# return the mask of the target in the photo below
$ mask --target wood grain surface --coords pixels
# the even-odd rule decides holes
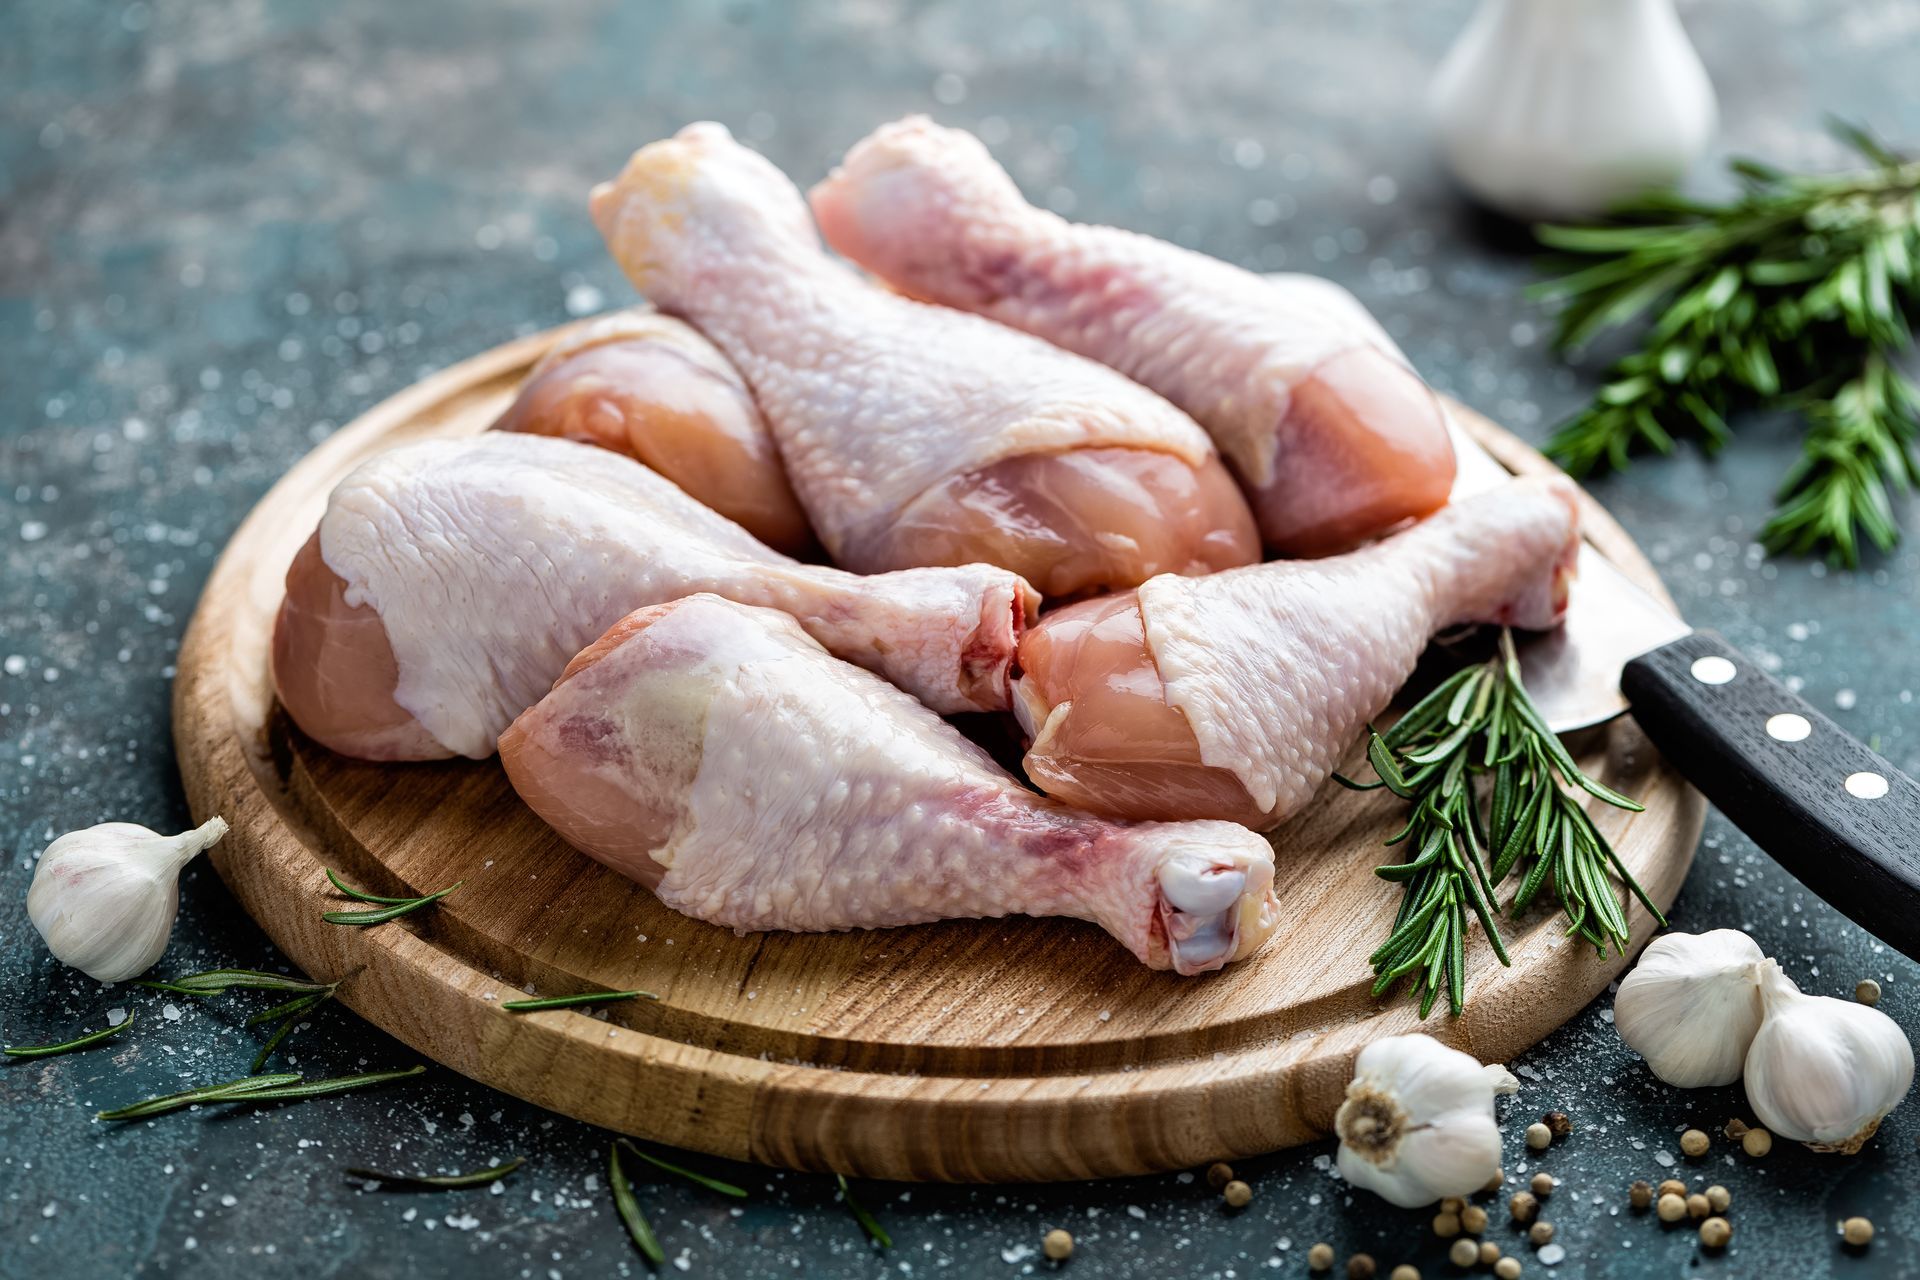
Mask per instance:
[[[1398,891],[1370,874],[1401,816],[1389,796],[1325,788],[1309,812],[1274,834],[1286,925],[1260,956],[1196,979],[1146,970],[1091,924],[1019,919],[831,935],[737,935],[681,916],[561,842],[518,802],[494,761],[379,766],[338,757],[305,739],[272,700],[267,642],[288,562],[317,522],[330,488],[361,459],[406,440],[484,430],[559,330],[510,343],[423,380],[334,435],[273,488],[237,531],[212,574],[183,643],[174,695],[175,743],[195,820],[221,813],[233,831],[210,855],[237,899],[295,964],[315,978],[342,981],[338,998],[362,1016],[439,1063],[524,1099],[608,1128],[739,1159],[882,1178],[999,1181],[1134,1174],[1275,1149],[1326,1135],[1361,1046],[1418,1028],[1493,1062],[1531,1046],[1601,991],[1625,963],[1569,941],[1544,909],[1507,923],[1513,966],[1503,969],[1474,931],[1464,1017],[1419,1020],[1404,993],[1372,1000],[1366,956],[1390,925]],[[1595,819],[1657,902],[1673,901],[1699,839],[1704,803],[1625,720],[1571,740],[1583,767],[1647,805],[1644,814],[1598,809]],[[320,913],[346,905],[324,879],[327,866],[375,893],[428,892],[464,877],[465,886],[435,907],[373,929],[328,925]],[[503,1000],[635,986],[662,996],[591,1011],[503,1012]],[[1646,588],[1665,599],[1658,577],[1619,527],[1588,501],[1589,539]],[[1514,471],[1551,466],[1487,420],[1455,406],[1473,434]],[[1631,908],[1636,949],[1650,935],[1650,917]]]

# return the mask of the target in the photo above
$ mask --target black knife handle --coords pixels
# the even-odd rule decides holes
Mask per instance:
[[[1765,673],[1757,663],[1715,633],[1697,632],[1630,662],[1620,683],[1638,723],[1666,758],[1732,821],[1802,883],[1852,919],[1909,956],[1920,957],[1920,786]]]

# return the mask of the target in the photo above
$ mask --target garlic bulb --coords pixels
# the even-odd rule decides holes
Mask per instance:
[[[1722,929],[1696,935],[1669,932],[1650,943],[1635,968],[1621,981],[1614,1003],[1614,1026],[1625,1043],[1644,1057],[1655,1076],[1678,1087],[1720,1086],[1738,1080],[1763,1014],[1758,981],[1758,966],[1766,959],[1758,945],[1740,930]]]
[[[1501,1139],[1495,1122],[1493,1100],[1500,1077],[1465,1053],[1446,1047],[1422,1033],[1377,1040],[1358,1054],[1355,1077],[1336,1116],[1339,1170],[1350,1183],[1370,1189],[1397,1206],[1413,1209],[1450,1196],[1464,1196],[1485,1186],[1500,1167]]]
[[[1817,1151],[1857,1152],[1909,1090],[1916,1066],[1910,1043],[1892,1019],[1875,1008],[1848,1000],[1803,994],[1774,961],[1760,965],[1759,987],[1766,1018],[1745,1059],[1745,1081],[1748,1098],[1761,1123],[1777,1135],[1803,1142]]]
[[[102,982],[114,982],[138,976],[157,961],[164,951],[177,913],[179,872],[193,858],[223,837],[228,825],[217,816],[193,831],[167,837],[132,823],[105,823],[54,839],[41,856],[27,897],[28,915],[53,955]]]
[[[1443,62],[1432,86],[1430,105],[1445,157],[1462,184],[1481,201],[1516,218],[1574,218],[1594,215],[1627,196],[1677,182],[1705,148],[1715,127],[1717,108],[1709,79],[1669,0],[1485,0]]]

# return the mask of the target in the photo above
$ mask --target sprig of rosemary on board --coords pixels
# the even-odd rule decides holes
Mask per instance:
[[[656,1000],[660,998],[656,993],[635,989],[623,991],[588,992],[571,995],[528,999],[503,1002],[500,1007],[510,1012],[527,1012],[592,1005],[642,998]]]
[[[1534,287],[1532,296],[1560,304],[1554,344],[1570,349],[1643,316],[1657,317],[1631,352],[1613,364],[1593,401],[1560,426],[1546,450],[1575,474],[1626,467],[1636,451],[1671,452],[1677,436],[1697,436],[1711,453],[1733,439],[1728,415],[1747,407],[1797,410],[1808,424],[1801,457],[1784,478],[1761,539],[1771,552],[1824,553],[1839,564],[1857,565],[1864,541],[1888,551],[1902,536],[1891,498],[1920,482],[1920,388],[1897,365],[1913,347],[1912,323],[1920,304],[1920,162],[1898,157],[1857,127],[1835,122],[1834,132],[1869,163],[1866,169],[1830,175],[1795,175],[1749,159],[1731,162],[1742,192],[1721,204],[1656,193],[1621,207],[1601,225],[1535,228],[1565,273]]]
[[[1368,758],[1380,781],[1363,784],[1335,775],[1341,784],[1360,791],[1384,787],[1413,806],[1405,827],[1387,842],[1408,851],[1404,861],[1375,868],[1377,876],[1403,886],[1403,898],[1388,938],[1371,956],[1376,997],[1409,976],[1423,1017],[1428,1016],[1444,985],[1451,1013],[1459,1015],[1464,1005],[1465,942],[1471,911],[1502,964],[1511,963],[1494,918],[1496,888],[1526,858],[1533,859],[1508,910],[1518,914],[1549,888],[1569,918],[1568,931],[1604,951],[1628,945],[1629,927],[1612,882],[1619,879],[1664,926],[1664,918],[1587,815],[1580,792],[1618,808],[1639,811],[1642,806],[1583,773],[1526,695],[1510,632],[1503,631],[1495,656],[1451,675],[1384,733],[1369,731]],[[1490,780],[1484,805],[1479,780]]]
[[[122,1021],[57,1044],[32,1046],[6,1046],[0,1050],[5,1056],[21,1058],[38,1058],[54,1056],[92,1046],[117,1035],[132,1025],[136,1011],[130,1011]]]
[[[368,911],[336,911],[322,913],[323,920],[337,925],[369,926],[387,922],[421,909],[447,896],[463,884],[462,880],[434,893],[417,897],[391,897],[371,894],[348,885],[331,869],[326,870],[327,877],[338,891],[348,897],[370,903],[383,904],[379,909]]]

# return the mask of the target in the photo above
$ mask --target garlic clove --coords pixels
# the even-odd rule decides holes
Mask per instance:
[[[1696,935],[1669,932],[1650,943],[1633,970],[1621,981],[1614,1003],[1614,1026],[1624,1042],[1643,1056],[1656,1077],[1678,1087],[1719,1086],[1738,1080],[1763,1016],[1757,969],[1766,959],[1756,942],[1739,930],[1723,929]]]
[[[1334,1123],[1341,1142],[1336,1161],[1345,1179],[1405,1208],[1426,1206],[1448,1196],[1469,1194],[1488,1183],[1499,1166],[1500,1142],[1492,1105],[1497,1078],[1468,1054],[1446,1047],[1424,1034],[1384,1038],[1365,1048],[1356,1059],[1356,1073]]]
[[[1799,1141],[1815,1150],[1854,1154],[1874,1134],[1883,1118],[1903,1099],[1913,1081],[1915,1062],[1911,1045],[1896,1023],[1878,1009],[1852,1001],[1803,994],[1774,961],[1768,960],[1759,969],[1759,989],[1766,1014],[1746,1057],[1745,1077],[1748,1099],[1761,1123],[1775,1134]]]
[[[123,981],[144,972],[163,955],[178,908],[178,874],[191,859],[220,840],[229,828],[218,816],[192,831],[168,837],[132,823],[104,823],[54,839],[40,857],[27,898],[28,914],[53,956],[103,982]]]

